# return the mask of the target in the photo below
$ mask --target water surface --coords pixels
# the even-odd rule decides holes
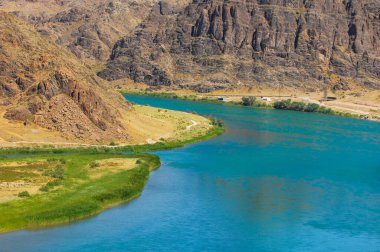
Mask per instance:
[[[197,112],[201,114],[215,116],[225,121],[227,132],[222,136],[177,150],[158,152],[164,165],[152,174],[142,196],[131,203],[107,211],[93,218],[73,224],[39,231],[22,231],[0,236],[0,251],[299,251],[380,251],[380,124],[352,119],[317,114],[236,107],[148,97],[128,96],[129,100],[158,107]]]

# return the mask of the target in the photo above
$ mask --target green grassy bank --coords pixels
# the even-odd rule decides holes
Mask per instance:
[[[60,154],[41,156],[33,156],[16,158],[12,157],[4,157],[0,160],[0,164],[9,163],[25,163],[29,164],[45,162],[59,162],[59,168],[44,171],[40,176],[50,176],[52,180],[40,188],[40,192],[34,195],[24,192],[19,194],[19,199],[0,204],[0,233],[27,228],[39,228],[59,224],[68,223],[94,215],[112,206],[130,201],[140,195],[149,177],[149,173],[160,166],[159,156],[148,154],[131,154],[127,155],[115,154],[90,154],[76,153],[74,154]],[[123,169],[111,172],[107,167],[97,167],[96,162],[103,160],[116,160],[114,159],[134,161],[132,169]],[[32,179],[29,175],[25,174],[24,179]],[[12,180],[12,176],[8,176],[7,180]],[[18,168],[18,173],[23,172]]]
[[[212,138],[223,134],[225,130],[224,126],[221,121],[212,118],[213,127],[208,130],[205,134],[195,136],[189,139],[183,140],[179,140],[161,141],[153,144],[131,145],[124,145],[116,146],[112,145],[106,146],[82,147],[56,147],[52,145],[47,145],[40,147],[22,147],[6,148],[0,149],[0,161],[4,155],[8,155],[31,154],[56,154],[75,153],[79,154],[114,153],[128,152],[135,153],[141,153],[154,151],[167,150],[183,147],[187,145],[191,144]]]
[[[160,161],[158,156],[150,154],[143,154],[144,152],[173,149],[221,135],[224,131],[223,124],[218,120],[212,119],[213,127],[204,134],[195,136],[186,140],[174,140],[134,146],[105,146],[95,147],[57,148],[53,146],[0,149],[0,182],[11,183],[41,181],[48,181],[40,187],[36,194],[24,189],[18,193],[18,198],[0,204],[0,234],[21,229],[41,228],[54,225],[68,223],[98,214],[104,210],[115,205],[128,202],[141,194],[148,179],[150,172],[160,166]],[[98,168],[97,161],[116,159],[136,160],[133,169],[118,170],[117,172],[107,172],[108,167]],[[103,169],[107,171],[99,177],[95,177],[90,174]],[[0,203],[2,190],[0,185]]]

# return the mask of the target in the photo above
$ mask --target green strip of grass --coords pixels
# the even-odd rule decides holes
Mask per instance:
[[[0,204],[0,233],[2,233],[27,228],[39,228],[59,224],[69,223],[81,219],[97,214],[106,209],[113,206],[130,201],[140,195],[149,177],[149,172],[160,166],[160,161],[158,156],[149,154],[132,154],[128,155],[114,154],[77,154],[65,155],[57,154],[53,157],[64,161],[64,179],[61,180],[60,186],[45,193],[40,194],[5,203]],[[140,160],[134,169],[122,171],[105,175],[99,178],[90,178],[89,173],[90,165],[93,161],[112,158],[132,158]],[[34,161],[52,158],[52,155],[46,156],[15,158],[10,158],[5,161]]]
[[[148,154],[140,154],[144,152],[173,149],[221,135],[224,131],[224,127],[220,120],[212,119],[213,127],[205,134],[185,140],[178,140],[133,146],[86,147],[70,148],[54,148],[54,146],[46,146],[42,148],[12,148],[0,149],[0,163],[17,161],[30,162],[41,160],[57,160],[64,165],[64,174],[58,174],[61,179],[54,180],[42,188],[44,193],[30,196],[28,192],[19,193],[20,200],[0,204],[0,233],[8,232],[26,228],[31,229],[73,222],[99,213],[105,209],[121,203],[125,203],[139,196],[143,190],[145,184],[149,177],[149,172],[160,165],[159,156]],[[105,176],[98,179],[90,179],[88,172],[94,161],[108,158],[137,158],[141,161],[136,164],[136,168]],[[128,152],[132,154],[118,154]],[[54,170],[52,174],[59,172]]]
[[[186,145],[198,142],[212,138],[223,134],[225,130],[223,124],[215,124],[209,131],[203,135],[194,137],[190,139],[184,140],[179,140],[158,142],[154,144],[135,145],[125,146],[110,146],[106,147],[104,146],[94,147],[58,148],[53,146],[39,147],[6,148],[0,149],[0,159],[6,159],[10,155],[35,154],[69,154],[74,153],[81,154],[114,153],[129,152],[138,153],[154,151],[163,150],[168,150],[176,148],[183,147]]]

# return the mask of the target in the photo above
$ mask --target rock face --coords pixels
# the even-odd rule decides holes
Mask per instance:
[[[173,85],[205,92],[223,88],[260,85],[277,86],[281,85],[309,89],[332,87],[348,89],[350,85],[360,85],[370,88],[380,88],[380,2],[376,0],[244,0],[240,1],[218,0],[193,0],[174,5],[171,1],[161,1],[155,5],[146,20],[131,34],[118,41],[114,46],[106,68],[98,74],[109,81],[127,77],[137,82],[144,82],[154,86]]]
[[[70,53],[54,44],[41,38],[34,28],[11,15],[0,12],[0,105],[8,107],[4,117],[9,119],[22,121],[26,124],[35,123],[43,127],[63,133],[68,137],[90,140],[94,142],[102,142],[114,139],[127,139],[128,137],[123,125],[118,119],[120,111],[130,109],[122,97],[107,90],[107,84],[101,79],[96,76]]]
[[[65,46],[79,58],[95,65],[108,59],[113,45],[117,41],[122,37],[129,34],[149,13],[153,5],[157,0],[61,0],[57,1],[49,0],[20,0],[16,1],[12,0],[1,0],[0,9],[16,15],[33,24],[42,35],[50,38],[59,44]]]

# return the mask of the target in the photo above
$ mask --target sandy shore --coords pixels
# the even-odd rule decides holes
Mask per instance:
[[[294,101],[301,101],[307,103],[316,103],[338,112],[348,113],[366,120],[380,121],[380,90],[375,90],[371,91],[356,87],[355,89],[346,91],[327,92],[327,94],[323,91],[308,92],[299,89],[283,88],[281,90],[274,88],[255,88],[251,89],[247,88],[242,88],[231,90],[220,90],[209,93],[197,93],[191,90],[173,89],[165,87],[152,92],[163,93],[174,93],[180,96],[197,96],[199,99],[204,97],[213,99],[219,97],[227,98],[228,101],[241,101],[241,98],[245,96],[253,96],[258,98],[263,97],[270,97],[272,103],[276,101],[290,99]],[[138,84],[133,84],[129,83],[123,86],[118,86],[119,89],[128,92],[144,92],[149,86]],[[329,101],[324,101],[326,95],[329,97],[335,97],[337,100]]]
[[[54,147],[58,148],[62,147],[66,148],[85,147],[106,147],[111,148],[150,144],[154,144],[163,141],[167,142],[180,141],[185,141],[194,138],[194,136],[205,135],[212,128],[211,121],[207,118],[194,114],[145,106],[136,105],[130,114],[122,115],[127,129],[130,135],[129,139],[123,141],[119,140],[110,140],[106,142],[89,142],[84,139],[73,139],[67,138],[64,134],[46,129],[32,123],[25,125],[21,122],[15,121],[10,121],[1,116],[5,113],[5,108],[0,106],[0,148],[31,147]]]

